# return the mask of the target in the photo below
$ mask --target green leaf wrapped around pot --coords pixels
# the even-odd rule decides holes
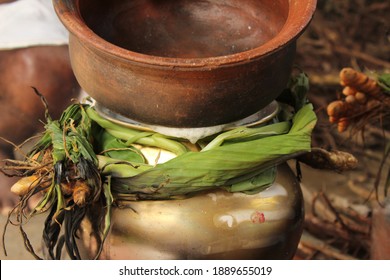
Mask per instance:
[[[234,190],[234,185],[250,180],[272,167],[298,154],[310,151],[311,147],[311,132],[316,122],[316,117],[311,105],[305,105],[293,118],[292,123],[287,121],[258,128],[237,128],[235,132],[230,131],[225,132],[228,136],[224,140],[211,148],[206,148],[199,152],[187,152],[167,162],[156,166],[131,177],[126,178],[112,177],[112,189],[114,193],[120,194],[122,198],[127,194],[134,199],[164,199],[218,187],[230,187]],[[267,183],[257,183],[254,188],[272,183],[267,175]],[[243,141],[239,141],[240,130],[242,131]],[[236,134],[235,141],[229,142],[234,134]],[[224,138],[224,132],[217,137]]]

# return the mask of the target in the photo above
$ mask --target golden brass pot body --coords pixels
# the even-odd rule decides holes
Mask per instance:
[[[301,235],[304,215],[302,196],[299,184],[290,168],[284,164],[278,167],[276,182],[266,190],[254,195],[249,195],[241,193],[231,193],[221,190],[199,194],[189,198],[178,200],[144,201],[129,202],[125,205],[130,208],[114,208],[112,214],[112,229],[105,242],[100,259],[136,259],[140,260],[173,259],[291,259],[294,255]],[[96,252],[96,243],[89,223],[86,219],[83,224],[81,234],[81,246],[85,258],[92,258]]]

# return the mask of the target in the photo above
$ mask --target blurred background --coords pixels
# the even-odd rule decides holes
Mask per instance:
[[[385,107],[360,120],[356,125],[350,127],[343,133],[338,132],[336,125],[330,123],[326,110],[328,103],[343,98],[339,75],[342,68],[349,67],[374,77],[379,74],[390,73],[390,2],[385,0],[319,0],[317,10],[312,23],[298,42],[298,53],[296,63],[309,75],[311,87],[309,98],[315,107],[319,120],[313,136],[313,146],[349,152],[359,160],[357,168],[341,173],[313,170],[302,165],[302,187],[305,195],[306,209],[305,231],[296,256],[297,259],[390,259],[390,243],[388,239],[390,232],[390,213],[387,195],[390,158],[385,153],[389,145],[390,135],[389,108]]]

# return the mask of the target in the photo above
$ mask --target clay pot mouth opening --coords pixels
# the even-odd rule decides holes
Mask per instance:
[[[132,61],[154,65],[177,67],[210,67],[238,63],[264,56],[277,50],[295,40],[304,30],[312,18],[316,5],[316,0],[257,0],[252,1],[216,0],[183,0],[179,1],[171,0],[135,0],[131,1],[115,0],[103,0],[98,2],[91,0],[54,0],[54,5],[59,17],[70,33],[83,40],[104,53]]]

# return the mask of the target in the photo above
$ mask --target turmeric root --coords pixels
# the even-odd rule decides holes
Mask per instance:
[[[329,122],[333,124],[337,124],[337,128],[340,133],[345,131],[348,127],[352,120],[356,115],[361,108],[362,110],[361,106],[355,106],[355,104],[347,101],[345,100],[338,100],[330,103],[327,107],[327,113],[329,117]]]
[[[345,97],[343,99],[331,102],[327,107],[327,111],[329,118],[329,122],[333,124],[337,124],[337,128],[339,132],[343,132],[347,130],[349,126],[353,123],[363,119],[365,114],[382,106],[390,107],[390,96],[384,92],[384,91],[377,81],[371,78],[364,73],[355,70],[351,68],[343,68],[340,72],[340,84],[344,87],[342,92]]]
[[[341,172],[351,170],[357,167],[359,161],[351,154],[346,152],[334,150],[335,151],[328,151],[324,149],[320,148],[314,148],[308,153],[304,154],[298,158],[299,161],[317,169],[325,169],[332,170],[337,172]]]
[[[23,177],[16,182],[11,188],[11,192],[19,196],[23,196],[27,194],[29,191],[38,186],[40,186],[44,192],[45,188],[46,187],[50,186],[50,182],[43,182],[43,179],[36,175],[32,175],[27,177]]]
[[[354,90],[356,94],[356,92],[362,92],[369,95],[374,98],[381,100],[383,99],[383,96],[381,95],[382,89],[378,84],[376,80],[372,79],[367,75],[361,72],[355,70],[351,68],[343,68],[340,72],[340,84],[345,87],[350,88],[345,91],[351,91],[350,89]]]
[[[384,89],[377,80],[371,78],[366,74],[355,70],[351,68],[343,68],[340,72],[340,84],[344,86],[343,94],[349,96],[351,95],[355,97],[357,101],[361,104],[365,104],[370,100],[377,100],[383,102],[385,106],[390,107],[390,98],[389,94],[386,94]],[[385,75],[381,75],[378,78],[379,81]]]
[[[90,197],[91,192],[91,188],[89,187],[85,181],[79,180],[75,182],[75,183],[73,191],[73,199],[74,203],[81,207],[85,205]]]
[[[22,196],[27,194],[30,190],[36,186],[37,186],[39,180],[38,176],[34,175],[30,175],[32,176],[24,177],[23,177],[16,182],[11,188],[11,192],[19,196]]]
[[[361,92],[356,92],[356,94],[354,96],[357,102],[361,104],[366,104],[368,100],[367,95],[365,93]]]
[[[345,86],[342,92],[344,95],[348,96],[355,95],[357,92],[357,90],[349,86]]]

